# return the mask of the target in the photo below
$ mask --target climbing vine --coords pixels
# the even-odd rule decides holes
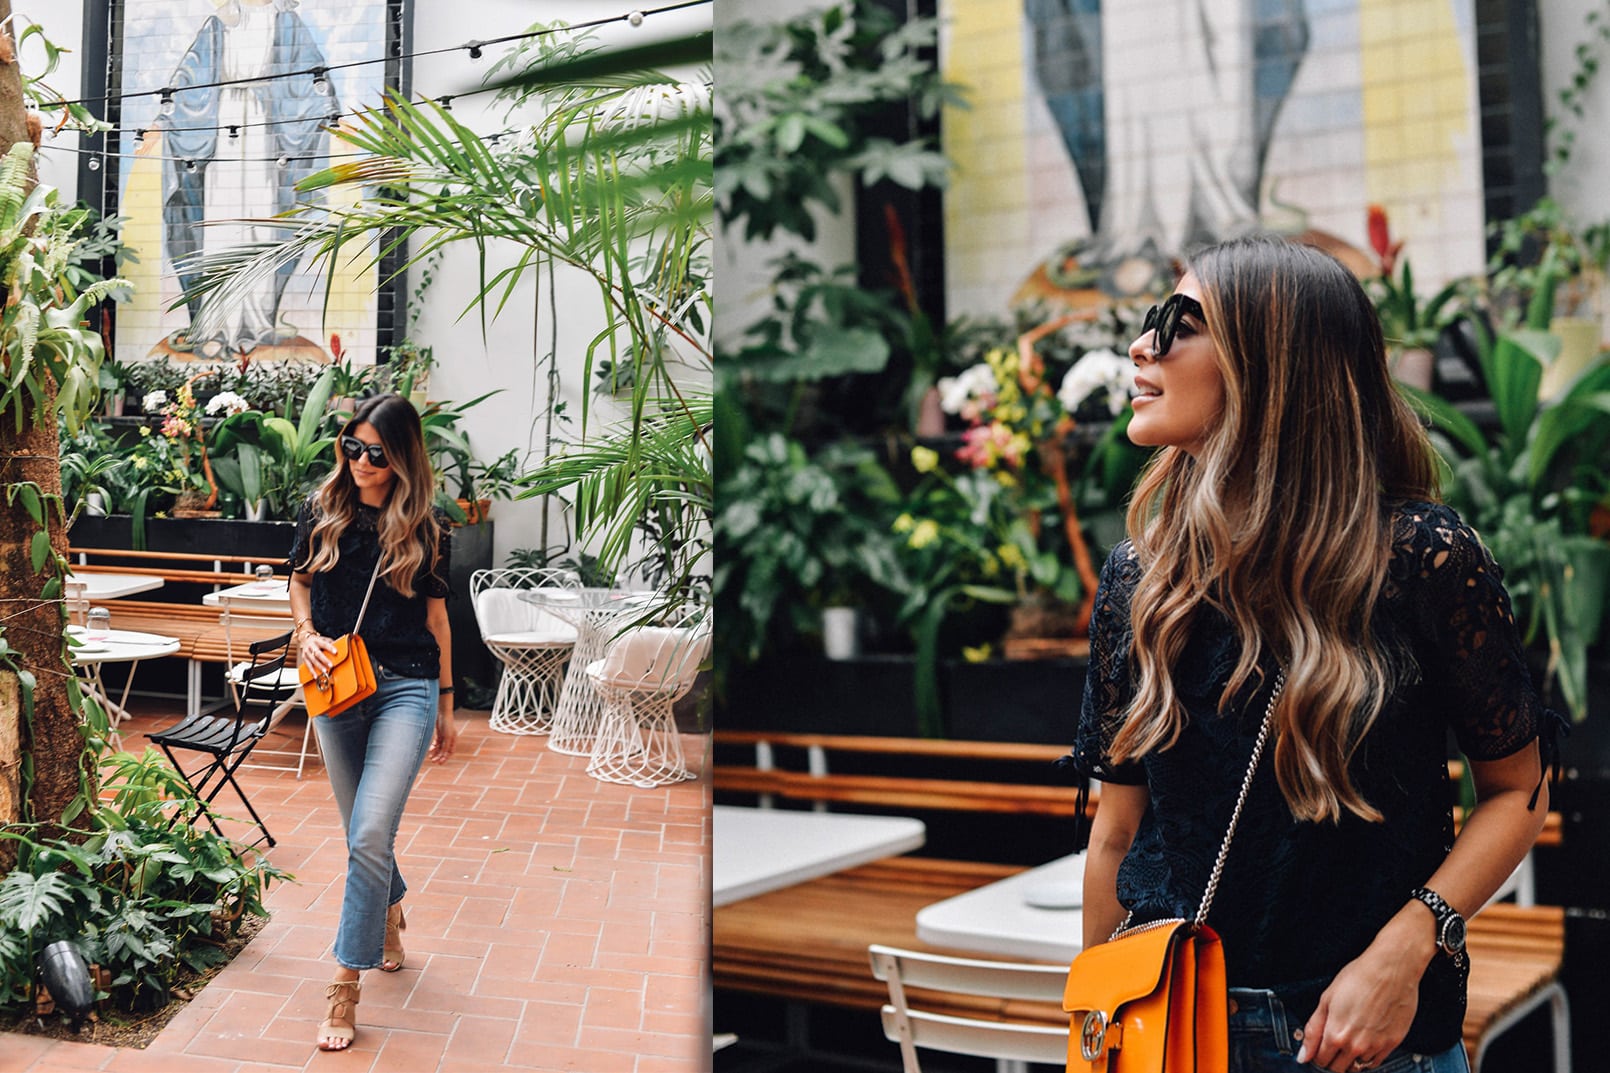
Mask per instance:
[[[56,189],[33,182],[32,144],[13,144],[0,161],[0,282],[7,296],[0,319],[0,488],[18,555],[10,558],[0,601],[0,665],[16,677],[25,742],[38,741],[38,696],[42,674],[62,677],[67,704],[84,740],[77,767],[79,788],[61,816],[50,816],[51,822],[68,822],[93,800],[95,769],[109,731],[105,710],[80,690],[68,657],[63,599],[67,564],[52,542],[52,531],[63,532],[68,521],[59,488],[59,465],[53,448],[58,414],[75,431],[96,405],[103,348],[100,335],[85,322],[88,310],[124,281],[95,279],[78,291],[67,281],[73,250],[88,237],[89,210],[65,205]],[[30,819],[35,775],[33,749],[24,747],[17,770],[21,818]]]

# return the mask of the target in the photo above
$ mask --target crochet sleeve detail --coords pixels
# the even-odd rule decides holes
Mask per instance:
[[[1125,719],[1134,688],[1129,658],[1133,639],[1130,617],[1130,599],[1141,572],[1139,560],[1127,539],[1113,549],[1102,569],[1090,625],[1090,647],[1088,667],[1071,765],[1079,774],[1105,782],[1138,785],[1146,783],[1145,769],[1139,760],[1116,764],[1108,760],[1108,747]]]
[[[1416,503],[1403,510],[1395,520],[1394,549],[1389,585],[1400,587],[1423,639],[1422,672],[1442,702],[1461,750],[1473,760],[1496,760],[1513,754],[1540,737],[1547,753],[1562,719],[1546,706],[1535,689],[1500,568],[1475,531],[1448,506]]]

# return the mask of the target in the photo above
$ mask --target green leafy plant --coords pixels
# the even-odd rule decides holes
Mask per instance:
[[[768,651],[782,650],[819,631],[819,610],[834,605],[865,605],[866,598],[878,589],[897,590],[901,582],[892,528],[900,493],[893,480],[868,449],[834,444],[813,457],[798,443],[772,432],[749,445],[736,469],[723,480],[722,506],[714,521],[719,552],[713,587],[722,625],[716,642],[737,661],[755,661]]]
[[[811,240],[815,235],[814,210],[839,211],[842,205],[831,178],[847,172],[867,186],[886,179],[910,190],[943,183],[950,165],[925,138],[896,141],[871,133],[893,106],[913,105],[920,120],[933,120],[943,106],[965,106],[957,85],[942,81],[928,55],[937,43],[938,20],[929,18],[900,21],[874,2],[863,0],[835,5],[782,22],[724,24],[718,43],[722,76],[716,132],[716,197],[728,226],[742,222],[748,238],[769,238],[779,228]]]
[[[140,757],[114,752],[101,762],[109,804],[84,804],[76,818],[85,824],[61,837],[39,838],[35,828],[17,824],[0,830],[0,836],[19,846],[17,865],[0,885],[0,1008],[30,1002],[36,955],[51,941],[72,941],[85,959],[111,972],[110,996],[123,1008],[164,1001],[179,969],[201,970],[222,960],[221,937],[237,932],[247,916],[268,916],[262,900],[269,884],[291,876],[260,857],[248,859],[239,846],[187,822],[197,805],[191,792],[153,748]]]
[[[83,508],[85,499],[91,494],[99,494],[105,501],[105,509],[110,511],[115,498],[110,488],[130,461],[118,453],[95,421],[82,426],[77,435],[64,434],[60,458],[63,498],[70,512],[76,513]]]
[[[1610,450],[1610,361],[1604,354],[1555,401],[1538,398],[1544,368],[1560,350],[1560,338],[1533,327],[1492,333],[1473,318],[1481,367],[1497,413],[1498,429],[1490,436],[1462,412],[1436,396],[1405,389],[1439,432],[1438,443],[1449,469],[1449,499],[1484,537],[1504,569],[1526,643],[1547,639],[1550,674],[1557,678],[1562,698],[1578,720],[1587,714],[1586,652],[1601,634],[1610,582],[1610,544],[1589,534],[1589,517],[1605,491],[1598,461]],[[1534,296],[1534,315],[1544,317],[1548,286]]]
[[[481,395],[462,403],[432,402],[420,412],[426,450],[437,478],[436,504],[456,523],[465,523],[470,518],[458,501],[474,502],[476,489],[475,476],[478,462],[465,430],[461,426],[470,410],[499,392],[495,391]]]

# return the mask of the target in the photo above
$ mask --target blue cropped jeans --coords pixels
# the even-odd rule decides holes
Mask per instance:
[[[1317,1067],[1307,1063],[1299,1064],[1295,1056],[1301,1046],[1302,1023],[1291,1023],[1280,999],[1269,990],[1230,988],[1231,1011],[1229,1020],[1230,1040],[1230,1073],[1312,1073]],[[1470,1073],[1463,1044],[1457,1044],[1439,1055],[1413,1053],[1400,1048],[1375,1067],[1373,1073]]]
[[[402,678],[376,665],[377,692],[334,718],[316,717],[314,721],[323,759],[346,829],[349,860],[340,918],[334,949],[335,959],[346,969],[378,968],[383,958],[385,918],[389,906],[401,900],[407,890],[395,860],[395,839],[411,787],[434,738],[439,685],[436,679]]]

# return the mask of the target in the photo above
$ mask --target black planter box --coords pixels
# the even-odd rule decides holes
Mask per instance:
[[[908,655],[870,655],[848,660],[827,660],[819,655],[799,653],[760,664],[728,668],[726,696],[716,715],[716,725],[721,728],[905,737],[921,736],[915,712],[915,659]],[[943,661],[939,669],[943,735],[951,739],[1065,744],[1071,742],[1084,680],[1085,664],[1082,660],[1054,659],[1046,660]]]
[[[286,521],[252,521],[206,518],[146,519],[146,550],[199,555],[228,555],[262,559],[282,573],[294,536],[294,523]],[[470,576],[475,570],[492,567],[493,524],[489,519],[473,526],[454,527],[450,534],[449,620],[453,635],[452,658],[455,684],[462,696],[466,677],[485,687],[493,683],[494,672],[491,656],[481,642],[470,596]],[[132,519],[127,516],[79,516],[69,534],[74,546],[99,549],[132,547]],[[211,586],[171,583],[140,598],[173,603],[198,603]],[[96,561],[115,565],[117,559],[105,555]],[[129,559],[128,565],[150,565]]]
[[[1085,678],[1086,661],[1073,659],[1045,659],[1041,660],[993,660],[975,663],[959,660],[947,661],[943,671],[944,706],[949,737],[962,740],[1072,744]]]
[[[920,736],[915,713],[913,659],[907,655],[867,656],[851,660],[829,661],[819,655],[797,654],[728,669],[725,693],[715,712],[715,726],[721,729],[742,729],[906,737]]]

